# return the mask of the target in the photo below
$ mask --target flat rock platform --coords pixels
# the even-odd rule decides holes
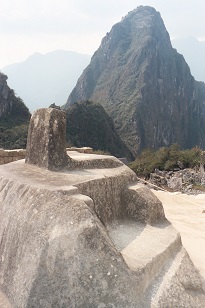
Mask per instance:
[[[52,171],[32,165],[21,160],[0,166],[0,291],[0,307],[4,308],[65,307],[74,308],[95,307],[99,308],[112,307],[124,308],[173,307],[204,307],[205,298],[201,278],[181,243],[180,235],[166,218],[162,204],[148,188],[138,182],[135,174],[124,164],[112,156],[85,154],[69,151],[70,163],[60,171]]]

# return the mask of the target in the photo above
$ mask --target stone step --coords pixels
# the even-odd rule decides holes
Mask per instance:
[[[127,227],[123,226],[109,232],[109,234],[118,249],[121,248],[121,253],[125,261],[130,269],[135,272],[140,278],[140,283],[142,287],[142,293],[146,290],[152,282],[159,274],[169,261],[175,258],[176,255],[181,248],[181,239],[179,234],[172,226],[172,225],[167,222],[166,223],[155,226],[148,225],[139,227],[135,230],[133,224],[132,226],[128,224]],[[130,235],[126,239],[126,234]]]
[[[145,308],[149,307],[153,308],[166,307],[167,297],[170,297],[168,302],[172,302],[172,307],[178,307],[178,299],[180,303],[184,302],[184,307],[202,308],[200,303],[205,300],[201,282],[198,272],[194,267],[185,249],[182,247],[180,235],[169,222],[155,226],[147,225],[143,225],[127,222],[121,224],[109,229],[109,235],[112,239],[116,247],[121,253],[128,266],[138,277],[139,281],[138,290],[143,296],[141,308]]]
[[[162,270],[160,274],[155,279],[150,287],[145,294],[144,301],[144,307],[160,308],[166,307],[167,298],[169,298],[170,307],[178,307],[180,301],[180,307],[199,308],[204,308],[200,303],[205,303],[205,296],[203,291],[202,286],[201,280],[197,270],[193,266],[192,262],[189,257],[185,249],[182,247],[173,260],[170,260]]]
[[[127,215],[130,219],[138,221],[142,223],[146,223],[152,225],[162,223],[166,221],[162,204],[156,196],[150,191],[148,187],[140,183],[134,183],[128,187],[128,190],[123,193],[122,199],[125,206],[126,212],[127,210]]]
[[[139,235],[128,245],[121,251],[121,253],[127,264],[134,271],[138,270],[140,271],[155,262],[158,268],[170,254],[179,250],[181,246],[181,239],[179,233],[175,230],[171,224],[167,223],[157,227],[153,226],[147,225]]]

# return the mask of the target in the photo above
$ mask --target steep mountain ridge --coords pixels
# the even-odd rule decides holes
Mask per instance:
[[[205,41],[198,41],[196,38],[192,37],[187,37],[183,38],[173,39],[172,42],[173,47],[176,48],[179,53],[183,54],[184,57],[186,61],[190,67],[191,71],[191,72],[197,81],[198,80],[205,82]]]
[[[8,87],[7,82],[7,76],[1,73],[0,74],[0,147],[6,148],[8,149],[25,147],[26,145],[27,131],[30,114],[28,109],[20,98],[15,96],[14,91]]]
[[[118,23],[113,26],[111,30],[103,39],[100,47],[94,54],[89,65],[84,71],[70,95],[64,109],[76,101],[90,99],[101,104],[112,118],[120,136],[134,154],[146,147],[158,148],[162,146],[168,146],[173,143],[179,143],[184,149],[197,145],[205,147],[205,136],[204,132],[205,124],[204,119],[205,85],[194,80],[189,68],[182,55],[178,54],[176,50],[172,48],[170,38],[159,13],[154,8],[141,6],[130,13]]]
[[[90,146],[95,150],[99,150],[106,151],[117,157],[127,157],[128,160],[133,160],[134,158],[132,154],[118,135],[116,131],[112,120],[101,105],[88,101],[82,101],[74,104],[68,108],[66,117],[67,119],[67,126],[66,137],[67,141],[70,145],[79,147],[86,146]]]

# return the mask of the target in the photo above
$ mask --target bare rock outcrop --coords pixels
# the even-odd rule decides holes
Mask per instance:
[[[205,175],[204,170],[202,170],[198,168],[190,169],[192,168],[184,168],[186,169],[171,171],[165,171],[155,170],[155,172],[150,174],[149,184],[150,183],[156,185],[160,187],[167,187],[176,192],[179,191],[183,193],[190,194],[195,194],[204,193],[205,189]]]
[[[180,236],[164,216],[164,211],[161,203],[145,186],[138,185],[135,173],[115,158],[71,151],[69,155],[73,162],[77,161],[82,168],[65,168],[61,170],[54,171],[39,167],[33,163],[26,164],[21,160],[0,166],[0,290],[3,294],[4,300],[8,301],[7,307],[22,308],[68,307],[73,308],[96,307],[140,308],[155,307],[203,307],[205,298],[200,275],[195,268],[187,253],[182,246]],[[98,160],[100,168],[93,168]],[[109,164],[112,159],[114,164]],[[44,113],[50,113],[49,109]]]
[[[66,118],[65,113],[57,109],[53,108],[44,108],[42,109],[38,109],[33,115],[30,121],[27,144],[26,163],[32,164],[52,170],[59,169],[64,167],[68,165],[69,158],[66,152]]]
[[[29,111],[20,98],[16,97],[14,91],[7,86],[7,81],[8,77],[0,72],[0,119],[3,117],[10,115],[13,115],[13,113],[16,113],[16,122],[19,121],[24,122],[28,120],[30,116]],[[17,111],[16,109],[18,109],[18,113]]]

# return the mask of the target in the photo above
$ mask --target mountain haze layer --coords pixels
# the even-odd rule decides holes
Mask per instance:
[[[33,111],[38,108],[48,107],[50,104],[55,103],[59,105],[63,104],[67,98],[68,89],[71,91],[77,81],[77,79],[90,60],[90,56],[69,51],[58,50],[51,52],[44,55],[39,53],[32,54],[26,61],[20,63],[12,64],[1,69],[8,77],[8,83],[11,88],[15,89],[15,91],[24,101],[31,111]]]
[[[190,67],[191,71],[191,72],[196,79],[205,82],[205,41],[199,41],[196,39],[192,37],[188,37],[184,38],[180,38],[172,40],[172,45],[176,48],[179,53],[182,53]]]
[[[89,99],[102,105],[114,121],[115,126],[120,136],[135,155],[145,147],[157,148],[177,143],[186,149],[196,145],[205,147],[205,85],[194,80],[189,68],[182,55],[172,48],[170,38],[159,13],[153,8],[141,5],[112,27],[111,31],[104,37],[99,48],[94,54],[89,65],[84,71],[70,95],[64,109],[77,101]]]

